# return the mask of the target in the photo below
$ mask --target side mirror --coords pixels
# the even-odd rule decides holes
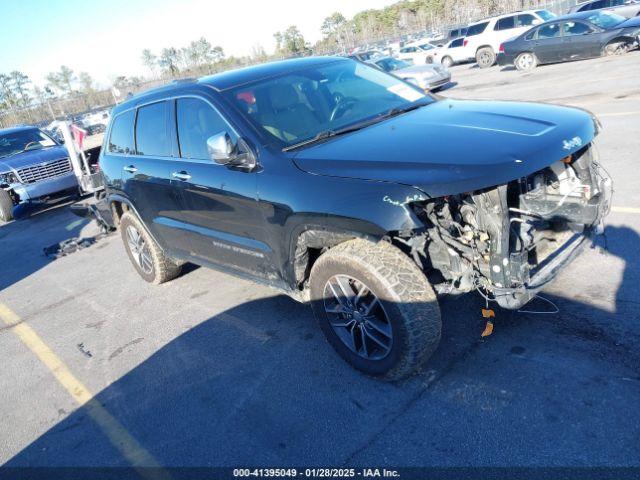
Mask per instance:
[[[222,132],[212,136],[207,139],[207,149],[211,159],[217,163],[223,165],[229,164],[235,156],[235,146],[232,141],[231,138],[227,132]]]
[[[239,138],[237,144],[234,144],[231,138],[227,132],[222,132],[212,136],[207,139],[207,149],[211,159],[219,164],[236,167],[245,170],[253,170],[257,164],[256,158],[252,150],[244,139]]]

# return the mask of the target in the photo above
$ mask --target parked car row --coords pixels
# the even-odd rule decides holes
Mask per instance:
[[[640,16],[629,19],[610,12],[586,10],[556,18],[524,33],[502,44],[498,58],[499,65],[514,65],[519,70],[530,70],[540,64],[544,64],[584,59],[608,55],[622,54],[637,45],[640,32]]]
[[[416,64],[439,63],[448,68],[457,63],[476,62],[480,68],[488,68],[498,63],[502,65],[514,65],[521,70],[533,68],[539,64],[558,62],[624,53],[638,45],[640,9],[640,0],[589,0],[572,6],[566,15],[558,17],[546,9],[536,9],[514,12],[483,19],[464,26],[458,26],[449,30],[440,40],[432,41],[420,40],[405,45],[392,55],[400,59]]]
[[[58,142],[37,127],[16,127],[0,130],[0,222],[6,222],[13,219],[13,209],[17,204],[34,203],[43,201],[59,195],[74,194],[78,193],[78,185],[67,150]]]

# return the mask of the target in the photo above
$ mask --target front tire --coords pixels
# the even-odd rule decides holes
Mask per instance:
[[[445,56],[442,60],[441,62],[444,67],[449,68],[454,64],[452,63],[454,63],[452,58],[448,56]]]
[[[4,222],[8,222],[13,220],[13,201],[11,197],[7,191],[0,189],[0,221]]]
[[[534,69],[537,65],[537,60],[536,56],[532,53],[528,52],[525,52],[518,55],[515,60],[515,66],[517,70],[522,71],[528,71]]]
[[[496,56],[494,50],[490,47],[483,47],[478,50],[476,54],[476,61],[479,67],[483,69],[488,68],[494,65],[496,60]]]
[[[138,218],[132,212],[125,212],[122,216],[120,222],[120,227],[122,239],[127,253],[131,262],[138,273],[145,281],[155,284],[160,284],[176,278],[181,273],[181,266],[165,255],[164,253],[147,232]]]
[[[382,241],[376,244],[363,240],[357,239],[342,243],[322,255],[313,265],[310,275],[310,289],[313,311],[327,340],[342,358],[359,370],[369,375],[388,380],[399,380],[411,374],[433,354],[439,344],[441,331],[440,312],[435,293],[421,270],[401,251],[389,243]]]
[[[603,50],[603,55],[606,56],[622,55],[627,53],[629,49],[628,44],[622,41],[615,41],[606,45]]]

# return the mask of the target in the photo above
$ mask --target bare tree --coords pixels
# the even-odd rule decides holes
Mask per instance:
[[[141,56],[143,64],[150,70],[152,77],[157,78],[157,60],[158,60],[156,55],[152,53],[150,49],[144,49]]]

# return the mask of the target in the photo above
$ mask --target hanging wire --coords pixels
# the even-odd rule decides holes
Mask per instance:
[[[524,310],[520,309],[516,311],[519,313],[536,314],[556,314],[560,311],[558,307],[555,303],[548,299],[538,294],[537,294],[533,297],[539,299],[545,302],[550,305],[555,310],[551,311],[542,311],[528,310]]]

